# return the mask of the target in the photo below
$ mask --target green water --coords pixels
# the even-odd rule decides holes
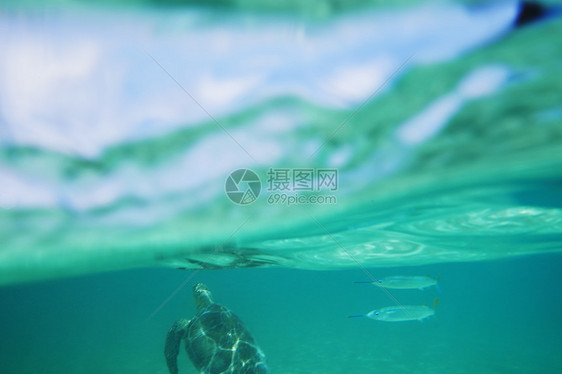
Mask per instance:
[[[434,316],[422,322],[385,323],[366,319],[347,319],[348,315],[362,313],[394,303],[379,288],[353,282],[366,277],[360,269],[326,272],[273,269],[245,269],[197,273],[192,280],[155,314],[158,307],[192,273],[184,271],[154,270],[129,271],[40,284],[5,287],[0,292],[2,302],[0,356],[3,373],[167,373],[163,352],[165,334],[175,319],[195,315],[190,289],[195,281],[206,282],[213,292],[216,301],[229,307],[242,318],[266,354],[271,373],[558,373],[562,368],[560,353],[562,347],[560,311],[562,300],[559,290],[561,258],[557,255],[528,257],[511,260],[370,270],[377,277],[399,274],[425,274],[440,275],[441,295],[433,288],[424,291],[390,290],[400,303],[431,303],[436,296],[441,298]],[[196,373],[182,348],[179,359],[181,373]]]
[[[488,7],[446,2],[435,5],[376,6],[328,1],[314,6],[299,2],[223,1],[215,7],[173,7],[125,1],[121,7],[61,1],[51,7],[31,2],[8,5],[0,15],[0,97],[0,373],[167,373],[163,353],[165,335],[174,320],[195,315],[190,289],[197,280],[208,284],[217,301],[239,314],[265,352],[271,373],[562,373],[562,297],[559,291],[562,280],[562,59],[562,20],[555,18],[514,30],[507,15],[516,7],[508,2]],[[333,169],[338,171],[338,189],[317,191],[317,196],[335,199],[333,204],[271,204],[274,193],[265,189],[271,168]],[[348,317],[390,306],[431,304],[439,297],[435,315],[422,322],[389,323]],[[225,195],[225,179],[237,168],[253,169],[263,184],[256,202],[237,206]],[[441,290],[387,290],[353,282],[390,276],[427,274],[439,278]],[[179,373],[196,373],[182,350]],[[403,32],[393,24],[410,25],[412,33]]]
[[[284,18],[251,22],[241,16],[188,11],[138,12],[132,18],[100,27],[103,18],[84,18],[84,30],[76,38],[101,45],[90,51],[58,31],[77,27],[72,20],[88,12],[49,11],[42,16],[7,12],[7,27],[25,31],[5,40],[16,60],[31,55],[53,60],[46,71],[44,100],[61,95],[50,107],[34,106],[33,98],[6,79],[6,96],[29,107],[7,107],[4,134],[9,140],[0,148],[0,163],[14,179],[1,197],[1,284],[133,267],[161,265],[191,268],[218,268],[274,265],[318,270],[355,267],[358,260],[366,266],[419,265],[446,261],[471,261],[559,251],[562,216],[560,194],[562,139],[560,108],[561,62],[560,21],[555,19],[521,29],[493,32],[479,48],[467,48],[457,57],[430,57],[438,61],[426,62],[428,51],[446,50],[451,45],[408,45],[408,37],[380,45],[396,55],[386,69],[393,78],[374,98],[368,91],[344,105],[327,105],[347,91],[325,93],[315,69],[325,63],[326,74],[368,56],[384,65],[368,34],[351,34],[359,48],[341,51],[342,61],[320,60],[306,66],[306,48],[295,47],[290,33],[287,53],[261,50],[260,27],[275,38],[277,28],[302,23],[308,30],[311,45],[323,45],[324,35],[345,29],[334,20],[319,22]],[[228,27],[242,40],[250,39],[244,49],[230,51],[243,69],[230,74],[251,74],[247,65],[256,58],[292,56],[284,67],[237,102],[211,101],[216,95],[207,96],[207,111],[223,113],[209,118],[170,78],[175,76],[186,85],[197,77],[177,61],[187,61],[198,70],[217,63],[218,72],[227,69],[214,48],[195,59],[181,49],[168,47],[184,35],[179,20],[183,17],[203,17],[204,21],[192,25],[194,36],[204,38],[218,27]],[[339,181],[336,204],[270,205],[266,190],[254,204],[238,207],[224,195],[224,181],[230,171],[246,167],[254,169],[265,187],[269,168],[337,168]],[[169,105],[169,110],[190,110],[177,115],[186,121],[150,124],[129,115],[150,106]],[[106,52],[107,60],[92,57],[90,74],[51,72],[66,59],[46,52],[57,46],[70,61]],[[121,101],[73,101],[77,93],[62,84],[71,79],[94,99],[114,91]],[[353,14],[342,16],[342,21],[368,29],[372,15]],[[141,26],[154,28],[153,44],[127,31]],[[45,117],[54,119],[47,121],[54,140],[32,126]],[[118,134],[122,114],[134,126],[130,133]],[[107,123],[87,114],[97,115],[100,106],[107,106]],[[125,74],[117,81],[96,79],[96,75]],[[30,121],[28,130],[18,129],[17,115]],[[421,137],[420,125],[441,124]],[[74,117],[93,122],[83,131]],[[116,49],[112,43],[135,43],[139,46]],[[322,86],[310,92],[303,81]],[[161,25],[166,19],[174,20],[168,29]],[[7,61],[14,75],[21,69]],[[63,98],[77,107],[59,105]],[[48,84],[60,78],[62,87]],[[486,20],[485,10],[475,15]],[[188,47],[198,51],[204,43]],[[398,9],[391,16],[403,17]],[[44,20],[33,28],[37,17]],[[294,63],[304,64],[295,71]]]

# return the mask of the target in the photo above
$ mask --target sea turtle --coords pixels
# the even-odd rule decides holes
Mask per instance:
[[[193,294],[198,312],[192,320],[180,319],[175,322],[167,334],[165,349],[165,356],[170,374],[178,374],[177,360],[181,341],[183,339],[187,353],[195,367],[203,374],[265,374],[269,373],[265,363],[265,357],[240,319],[226,307],[214,303],[210,291],[204,284],[198,283],[193,288]]]

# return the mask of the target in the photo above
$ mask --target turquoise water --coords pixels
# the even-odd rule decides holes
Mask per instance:
[[[561,64],[560,19],[555,18],[514,30],[512,26],[518,7],[514,1],[469,7],[459,3],[430,4],[393,8],[369,8],[318,20],[291,14],[224,13],[205,8],[107,8],[93,7],[11,8],[2,14],[1,96],[0,193],[0,285],[136,267],[219,268],[273,266],[322,270],[367,266],[421,265],[442,262],[483,260],[560,251],[562,220],[560,193],[562,162],[562,131],[560,111]],[[301,168],[336,170],[337,188],[301,192],[299,197],[330,199],[334,203],[274,204],[277,191],[267,190],[270,170]],[[262,181],[261,195],[253,204],[235,205],[225,195],[225,181],[232,170],[250,167]],[[292,197],[300,191],[280,191]]]
[[[217,302],[228,306],[243,319],[266,354],[271,371],[275,373],[557,373],[562,370],[561,306],[562,296],[559,290],[562,280],[560,255],[544,255],[507,260],[385,269],[368,269],[378,277],[399,274],[428,274],[440,276],[441,295],[433,288],[423,291],[389,290],[402,303],[432,303],[433,298],[441,297],[436,314],[423,322],[386,323],[365,319],[347,319],[347,315],[364,313],[394,303],[377,287],[352,282],[366,278],[360,269],[321,272],[283,269],[246,269],[200,272],[153,316],[156,309],[192,272],[151,269],[120,272],[28,285],[5,287],[0,292],[2,303],[0,353],[3,373],[167,373],[163,352],[165,335],[174,320],[182,317],[189,318],[196,312],[191,297],[191,287],[196,280],[209,284]],[[196,373],[182,349],[180,353],[180,373]]]
[[[266,354],[271,373],[562,373],[561,265],[562,233],[562,57],[562,21],[559,16],[515,29],[517,2],[449,2],[380,6],[352,2],[346,7],[327,1],[318,6],[228,1],[217,6],[159,6],[127,0],[117,8],[106,3],[60,2],[51,6],[31,1],[2,6],[0,14],[0,357],[1,373],[167,373],[163,353],[165,335],[174,320],[195,315],[190,287],[199,280],[209,285],[217,302],[230,308],[242,318]],[[435,315],[421,322],[388,323],[347,316],[396,305],[431,305],[439,298]],[[273,170],[337,171],[337,184],[301,191],[294,179],[288,190],[276,190]],[[391,276],[425,274],[440,278],[441,295],[437,290],[386,290],[354,282]],[[234,170],[250,168],[257,180],[227,179]],[[195,372],[184,353],[180,354],[180,373]],[[248,205],[234,204],[231,196],[243,196]]]

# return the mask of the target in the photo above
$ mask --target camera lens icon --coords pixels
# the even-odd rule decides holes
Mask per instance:
[[[261,191],[261,182],[257,174],[253,171],[249,169],[238,169],[231,173],[226,180],[225,185],[225,192],[229,199],[236,204],[241,205],[247,205],[253,203],[258,198]]]

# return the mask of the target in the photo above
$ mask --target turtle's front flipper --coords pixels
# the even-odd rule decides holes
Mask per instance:
[[[189,320],[183,319],[178,319],[173,325],[170,329],[168,333],[166,338],[165,349],[165,355],[168,368],[171,374],[178,374],[177,358],[179,351],[181,340],[185,337]]]

